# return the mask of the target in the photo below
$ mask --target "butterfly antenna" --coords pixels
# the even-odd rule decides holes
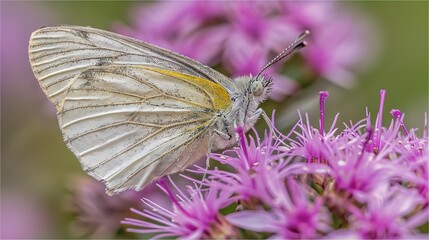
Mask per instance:
[[[307,42],[303,40],[310,35],[310,31],[306,30],[297,37],[293,43],[292,43],[281,52],[263,67],[256,76],[256,80],[260,75],[261,73],[267,69],[267,68],[281,60],[287,56],[301,49],[306,46],[307,46]]]

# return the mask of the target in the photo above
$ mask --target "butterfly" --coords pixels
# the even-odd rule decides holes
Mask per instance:
[[[267,99],[271,86],[271,80],[261,75],[267,67],[306,45],[304,39],[308,34],[308,30],[300,35],[293,43],[270,62],[255,77],[249,76],[238,77],[234,81],[219,72],[192,59],[148,43],[110,32],[89,27],[73,26],[43,27],[32,34],[29,43],[29,58],[33,72],[44,92],[56,108],[59,126],[66,144],[79,160],[84,171],[91,176],[105,184],[107,193],[115,194],[128,189],[140,190],[159,177],[184,170],[209,152],[226,148],[238,142],[233,128],[241,125],[247,132],[264,113],[259,107],[260,103]]]

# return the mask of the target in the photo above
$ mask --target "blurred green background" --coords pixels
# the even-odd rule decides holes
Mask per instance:
[[[18,236],[26,238],[34,237],[43,238],[51,237],[58,238],[76,237],[70,229],[70,214],[65,209],[70,187],[73,177],[84,174],[76,158],[67,148],[63,142],[53,108],[45,97],[31,71],[27,56],[28,40],[31,32],[43,26],[66,24],[87,25],[108,30],[116,23],[131,23],[133,10],[135,6],[143,3],[131,2],[96,1],[90,2],[79,1],[63,2],[15,2],[1,1],[1,191],[2,207],[1,217],[2,231],[19,232]],[[389,121],[388,111],[393,108],[401,109],[406,115],[405,122],[406,126],[422,129],[424,122],[424,113],[428,111],[428,3],[424,1],[363,1],[340,3],[352,8],[358,8],[370,17],[379,33],[379,56],[365,73],[358,75],[359,82],[356,88],[350,89],[339,88],[325,82],[309,89],[303,94],[293,99],[289,105],[279,109],[278,118],[285,122],[296,116],[296,109],[307,95],[316,97],[319,90],[330,89],[330,97],[327,104],[328,113],[326,118],[331,119],[336,113],[341,112],[340,121],[358,120],[364,117],[366,106],[373,113],[378,111],[379,91],[382,87],[388,91],[385,107],[385,122]],[[303,111],[309,111],[310,115],[318,116],[317,107],[303,107]]]

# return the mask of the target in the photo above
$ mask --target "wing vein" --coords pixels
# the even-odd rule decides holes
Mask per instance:
[[[197,122],[203,120],[203,118],[199,119],[196,119],[188,121],[181,122],[180,124],[168,125],[161,128],[157,130],[148,136],[145,137],[141,139],[135,143],[128,146],[124,149],[110,157],[95,165],[84,170],[87,171],[92,171],[99,167],[100,166],[105,164],[115,158],[130,150],[136,146],[137,146],[143,142],[155,136],[161,132],[171,127],[172,126],[177,126],[189,123]],[[214,121],[212,117],[211,120],[205,122],[206,124]]]
[[[207,90],[196,84],[192,82],[185,79],[180,78],[173,76],[169,76],[161,72],[157,71],[153,69],[148,68],[142,68],[146,70],[161,74],[168,77],[172,77],[179,80],[184,81],[194,86],[202,91],[205,95],[209,97],[212,108],[213,109],[215,109],[214,104],[214,100],[211,95],[207,92]]]
[[[37,44],[31,44],[31,46],[32,48],[41,46],[45,46],[55,44],[64,44],[62,43],[68,44],[72,44],[70,43],[75,44],[84,45],[94,47],[96,46],[93,44],[89,44],[81,42],[75,41],[65,40],[67,41],[61,41],[45,42]]]
[[[125,181],[116,188],[120,188],[133,177],[147,167],[166,155],[182,146],[183,145],[178,145],[162,154],[148,163],[142,166],[138,169],[132,173],[128,175]],[[142,158],[150,154],[155,150],[167,144],[168,144],[168,142],[164,142],[164,143],[156,147],[144,155],[136,159],[132,162],[126,165],[125,167],[121,168],[113,173],[104,180],[106,180],[110,179],[128,168],[136,162]],[[191,140],[192,141],[206,131],[208,127],[205,127],[192,137]],[[171,140],[181,136],[185,134],[186,133],[182,133],[177,135],[173,138],[169,140]],[[172,163],[168,166],[171,166],[174,162],[173,160]],[[208,123],[206,123],[202,125],[208,125]]]
[[[87,88],[85,89],[71,89],[70,92],[86,90],[88,90],[96,92],[105,92],[117,94],[125,96],[133,97],[141,99],[145,98],[139,95],[125,92],[121,91],[116,91],[111,89],[99,88]]]
[[[67,61],[58,62],[58,63],[48,66],[42,69],[38,69],[39,72],[46,71],[52,68],[58,67],[67,64],[77,62],[83,62],[88,61],[87,64],[88,68],[90,66],[96,66],[98,65],[88,64],[91,63],[90,60],[110,59],[113,59],[123,55],[124,54],[118,54],[116,55],[115,55],[103,57],[95,56],[97,57],[79,58],[72,58],[71,60]]]
[[[96,118],[107,116],[112,114],[125,113],[168,113],[187,112],[192,113],[193,111],[192,110],[184,109],[158,109],[154,108],[156,109],[145,110],[141,109],[142,110],[134,110],[136,109],[130,110],[123,110],[119,109],[100,113],[96,114],[88,115],[89,116],[79,118],[62,125],[62,128],[66,128],[70,126],[79,122],[91,119]]]
[[[100,47],[94,47],[90,48],[77,48],[59,51],[58,52],[54,52],[39,56],[30,59],[33,61],[35,61],[41,58],[48,57],[49,57],[52,55],[56,55],[68,53],[72,53],[72,52],[93,50],[96,51],[102,50],[106,50],[119,53],[127,53],[122,51],[108,48]],[[57,58],[57,59],[53,58],[56,60],[58,59],[58,60],[65,58],[69,58],[68,54],[63,56]],[[40,62],[39,64],[41,64]],[[35,66],[37,66],[36,64]]]
[[[164,95],[156,95],[152,96],[145,97],[141,100],[139,101],[135,101],[118,103],[99,104],[90,105],[74,107],[75,108],[70,108],[62,111],[62,113],[64,113],[75,110],[81,109],[94,108],[103,107],[120,106],[124,106],[128,105],[139,104],[144,102],[150,99],[158,97]],[[68,101],[71,99],[67,98],[66,97],[66,101]]]
[[[110,124],[93,129],[89,130],[72,137],[68,139],[68,142],[71,142],[86,135],[100,131],[110,128],[128,124],[140,125],[150,127],[162,128],[163,127],[162,125],[146,123],[140,123],[129,121],[121,121],[123,122],[119,122],[111,124]]]
[[[95,146],[79,153],[79,156],[82,157],[87,154],[97,150],[115,142],[135,133],[137,131],[131,131],[124,133],[107,140],[103,142],[101,143],[103,144],[97,145]]]
[[[145,141],[156,135],[165,130],[167,129],[165,128],[160,128],[151,134],[147,136],[128,146],[124,149],[108,158],[93,166],[86,169],[84,170],[87,171],[92,171],[102,165],[119,156]]]
[[[200,118],[181,122],[172,124],[164,125],[155,124],[132,121],[130,120],[117,123],[110,124],[87,131],[68,139],[68,143],[75,140],[88,134],[92,133],[106,129],[126,124],[130,124],[159,128],[164,128],[162,127],[168,128],[185,124],[208,120],[212,118],[210,117],[202,117],[204,118]]]
[[[42,81],[50,77],[60,74],[76,70],[88,68],[90,66],[86,65],[77,65],[77,66],[64,69],[53,72],[44,76],[39,76],[38,80],[41,81]],[[78,73],[77,75],[79,75]],[[40,72],[39,73],[40,75]]]

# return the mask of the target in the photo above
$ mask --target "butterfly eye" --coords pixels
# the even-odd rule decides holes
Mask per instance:
[[[254,96],[260,96],[262,93],[264,89],[264,88],[261,82],[260,81],[256,81],[254,82],[253,82],[251,86],[251,90]]]

